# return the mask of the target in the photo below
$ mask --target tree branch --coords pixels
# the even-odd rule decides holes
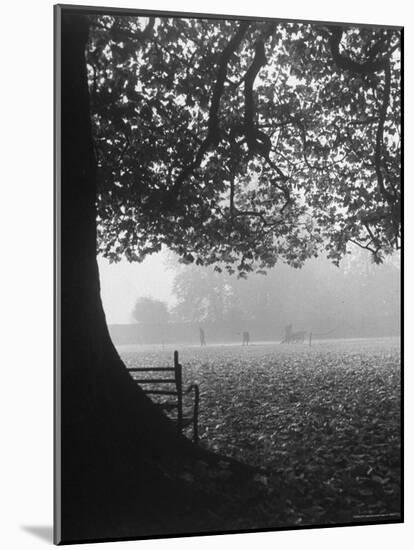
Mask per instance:
[[[372,58],[366,62],[360,63],[352,60],[339,52],[339,47],[343,34],[343,29],[340,27],[331,27],[332,30],[328,37],[331,53],[334,61],[338,67],[362,75],[367,75],[379,72],[384,72],[384,90],[382,102],[380,108],[378,124],[376,135],[374,162],[375,170],[379,189],[381,194],[392,207],[396,202],[396,197],[385,187],[382,169],[382,157],[384,128],[390,95],[391,83],[391,70],[389,58],[389,53],[374,61]],[[378,48],[374,46],[373,50],[376,56]]]
[[[368,245],[365,245],[353,239],[348,239],[348,241],[363,249],[367,250],[373,254],[374,255],[375,255],[379,252]]]
[[[362,75],[367,75],[384,70],[388,60],[385,56],[375,61],[371,59],[361,63],[355,61],[339,52],[339,47],[343,34],[343,28],[339,27],[330,27],[331,31],[329,34],[329,43],[332,56],[334,61],[338,67]]]
[[[391,70],[390,70],[389,61],[385,66],[384,70],[385,72],[384,93],[383,100],[379,115],[379,120],[376,134],[375,161],[375,168],[379,187],[382,195],[386,198],[389,203],[393,203],[395,200],[394,196],[385,188],[381,164],[382,158],[383,140],[384,126],[386,118],[386,114],[389,102],[391,81]]]
[[[183,169],[172,186],[169,193],[169,197],[176,201],[180,188],[184,182],[201,163],[205,154],[211,146],[217,146],[220,141],[220,131],[218,113],[219,115],[220,102],[224,89],[224,84],[226,79],[228,64],[232,55],[236,50],[240,44],[250,24],[246,21],[241,22],[238,30],[222,52],[216,82],[214,87],[210,105],[209,114],[208,130],[207,135],[197,152],[192,162],[185,167]]]
[[[271,140],[268,135],[257,129],[255,122],[255,105],[253,91],[254,82],[260,70],[266,63],[266,59],[264,45],[264,41],[257,41],[255,49],[255,55],[253,61],[244,78],[245,83],[244,90],[245,100],[244,123],[244,130],[249,151],[251,155],[258,154],[263,157],[272,169],[278,174],[279,178],[284,182],[288,179],[279,167],[270,159],[271,145]],[[272,182],[283,194],[285,198],[285,203],[282,208],[282,212],[291,202],[291,197],[288,187],[278,184],[274,179]]]

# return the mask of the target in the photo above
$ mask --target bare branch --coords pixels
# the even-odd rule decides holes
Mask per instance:
[[[353,239],[349,239],[349,243],[350,242],[361,248],[369,251],[373,254],[375,255],[379,252],[368,245],[365,245]]]

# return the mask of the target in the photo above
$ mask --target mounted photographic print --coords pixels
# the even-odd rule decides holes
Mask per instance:
[[[56,201],[55,543],[66,543],[402,522],[401,313],[401,195],[402,27],[163,12],[59,5],[55,7],[55,69]]]

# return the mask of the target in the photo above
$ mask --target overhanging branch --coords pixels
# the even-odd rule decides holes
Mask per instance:
[[[221,55],[217,77],[214,87],[210,105],[209,114],[208,131],[206,137],[200,146],[192,162],[183,168],[170,190],[169,195],[174,201],[177,197],[181,187],[184,182],[202,162],[204,156],[211,146],[217,146],[220,141],[219,112],[220,102],[224,89],[224,85],[227,74],[228,64],[232,55],[238,48],[250,24],[246,21],[241,22],[238,30],[223,51]]]
[[[331,32],[329,34],[329,43],[332,57],[337,66],[343,69],[362,75],[367,75],[382,71],[384,70],[388,60],[386,57],[382,57],[376,60],[371,59],[364,62],[357,62],[339,52],[339,47],[343,34],[343,29],[340,27],[330,27]]]
[[[356,62],[345,55],[340,53],[339,47],[343,34],[343,29],[340,27],[331,27],[331,31],[328,35],[328,39],[332,57],[338,67],[360,75],[368,75],[380,72],[384,72],[384,90],[378,120],[378,124],[376,134],[374,158],[374,164],[379,191],[384,198],[393,208],[398,201],[397,196],[386,188],[385,184],[382,163],[384,129],[387,111],[389,104],[391,88],[391,81],[390,52],[375,60],[372,55],[369,60],[362,62]],[[379,48],[374,48],[375,56],[377,55]]]
[[[255,49],[255,55],[252,63],[246,73],[244,80],[244,93],[245,99],[244,122],[244,131],[250,154],[253,155],[258,154],[264,158],[267,163],[278,175],[278,179],[284,182],[288,179],[279,167],[270,159],[271,145],[271,140],[269,136],[257,128],[255,117],[255,104],[253,90],[254,82],[260,70],[267,63],[263,41],[257,41]],[[291,203],[291,198],[289,190],[286,186],[278,184],[275,177],[272,182],[284,195],[285,201],[282,211]]]

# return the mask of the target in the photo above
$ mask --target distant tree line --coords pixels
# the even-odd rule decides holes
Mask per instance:
[[[283,338],[286,324],[293,323],[293,328],[315,333],[316,337],[325,335],[335,337],[362,335],[399,335],[400,295],[400,279],[399,258],[395,256],[378,265],[372,262],[370,256],[363,252],[356,251],[342,261],[339,269],[328,260],[318,259],[310,261],[300,270],[281,264],[268,272],[266,276],[252,273],[248,279],[240,279],[225,272],[218,273],[213,268],[179,264],[174,258],[171,262],[176,272],[173,288],[176,303],[172,308],[164,301],[150,297],[138,297],[132,312],[133,322],[147,326],[140,335],[139,340],[155,342],[161,334],[168,340],[198,338],[199,325],[205,328],[209,341],[222,338],[240,339],[242,331],[250,328],[253,338],[274,339]],[[175,325],[166,330],[166,324]]]
[[[292,322],[296,327],[317,331],[330,330],[335,326],[347,327],[358,326],[364,320],[372,325],[380,326],[394,334],[400,329],[395,324],[399,317],[400,307],[400,278],[399,259],[395,257],[380,265],[374,264],[368,254],[355,252],[342,261],[339,268],[327,260],[319,259],[311,260],[300,270],[281,264],[267,272],[267,276],[252,273],[248,279],[240,279],[225,273],[219,273],[212,268],[185,266],[178,269],[173,288],[177,303],[171,312],[171,321],[200,323],[225,322],[240,326],[253,322],[258,326],[273,323],[277,325]]]

